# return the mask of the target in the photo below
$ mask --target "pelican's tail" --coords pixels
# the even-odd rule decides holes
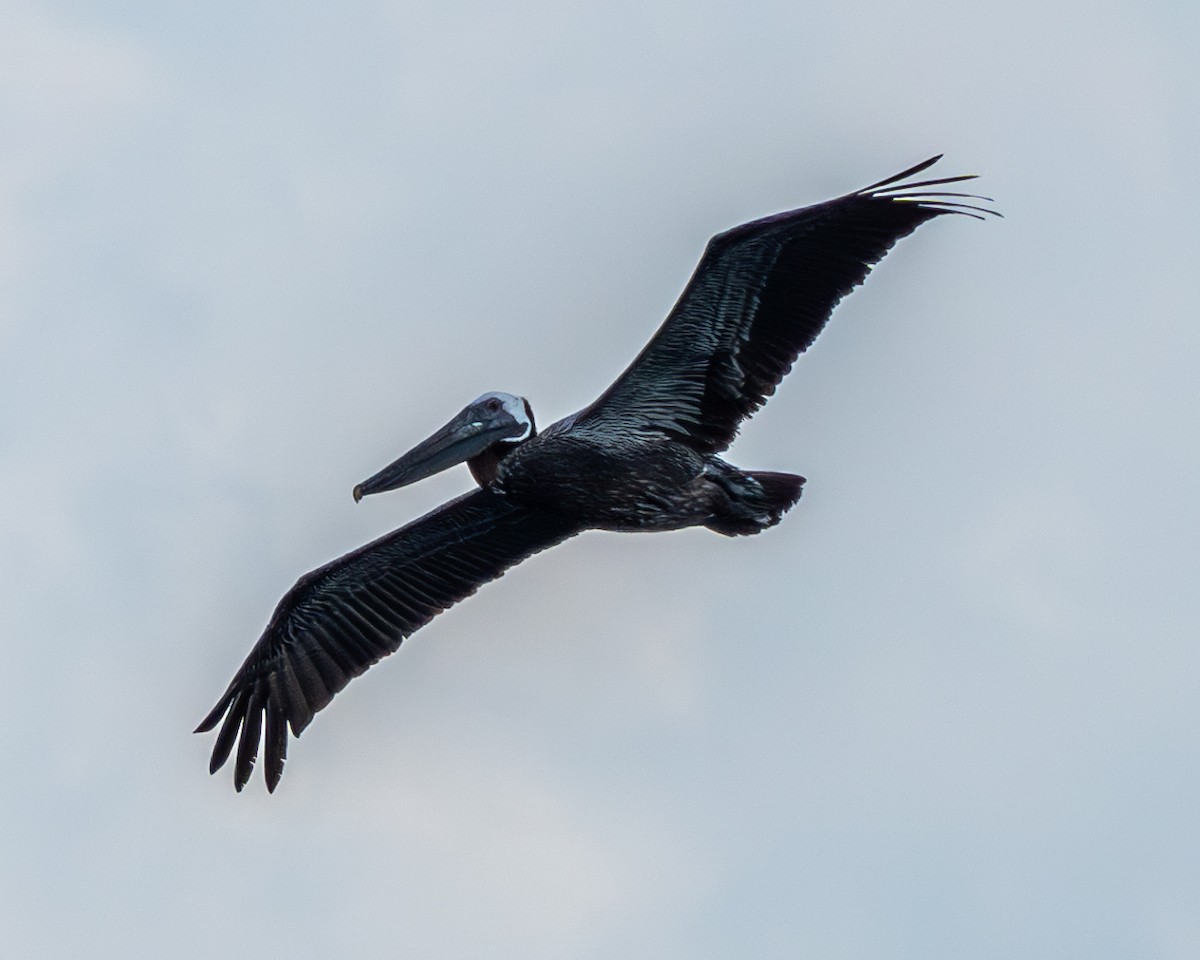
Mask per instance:
[[[800,497],[805,478],[797,475],[774,472],[744,472],[741,476],[745,482],[738,485],[730,511],[712,519],[706,526],[710,529],[727,536],[752,535],[780,522],[784,513],[794,505]]]

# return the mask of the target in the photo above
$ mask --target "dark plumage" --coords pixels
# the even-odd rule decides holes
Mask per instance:
[[[742,471],[716,456],[731,444],[741,421],[761,406],[824,326],[836,304],[859,283],[895,243],[926,221],[949,212],[977,216],[994,211],[961,200],[983,198],[935,189],[970,176],[902,183],[935,163],[936,157],[872,186],[828,202],[744,224],[712,238],[686,289],[662,326],[626,371],[592,405],[537,434],[529,403],[507,393],[486,394],[406,455],[354,489],[355,497],[401,487],[465,460],[481,488],[303,577],[280,601],[267,628],[198,732],[220,726],[209,769],[215,773],[237,748],[234,779],[238,791],[247,783],[262,739],[267,787],[275,790],[286,758],[288,725],[297,736],[338,691],[435,616],[520,561],[585,529],[668,530],[701,524],[725,535],[751,535],[777,523],[801,495],[802,476]]]
[[[235,781],[241,788],[249,779],[258,743],[262,711],[266,711],[265,775],[272,789],[281,775],[287,747],[286,723],[297,736],[350,680],[399,646],[402,640],[442,612],[532,553],[558,543],[581,529],[570,519],[528,508],[492,490],[480,489],[456,499],[408,525],[307,574],[280,601],[262,637],[215,708],[200,725],[199,731],[210,730],[226,715],[209,766],[213,772],[227,761],[241,726],[242,733],[235,766]]]

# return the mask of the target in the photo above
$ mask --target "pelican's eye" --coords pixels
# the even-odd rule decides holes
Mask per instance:
[[[485,403],[485,409],[490,413],[498,413],[502,408],[502,402],[497,398],[493,397],[488,399]]]

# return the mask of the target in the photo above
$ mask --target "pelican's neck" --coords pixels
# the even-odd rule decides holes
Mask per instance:
[[[526,399],[507,394],[496,393],[479,398],[482,400],[492,396],[503,399],[505,408],[514,419],[525,426],[525,431],[520,437],[498,441],[477,455],[467,460],[468,466],[474,478],[480,487],[487,487],[497,479],[501,462],[520,445],[534,438],[537,433],[536,424],[531,406]]]
[[[487,487],[495,481],[498,475],[501,462],[525,440],[519,441],[502,441],[489,447],[479,454],[466,461],[473,477],[480,487]]]

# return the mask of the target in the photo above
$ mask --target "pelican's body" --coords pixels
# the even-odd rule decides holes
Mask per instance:
[[[746,224],[714,237],[681,298],[656,335],[620,378],[593,404],[538,433],[528,401],[499,391],[480,396],[435,434],[353,490],[355,498],[404,486],[465,460],[480,487],[406,526],[302,577],[280,602],[264,633],[200,730],[210,730],[225,717],[209,769],[221,767],[238,744],[234,784],[240,790],[248,780],[265,730],[265,773],[271,791],[282,774],[289,725],[296,736],[339,690],[436,615],[521,560],[585,530],[664,531],[702,525],[727,536],[753,534],[777,523],[799,497],[804,479],[793,474],[743,471],[720,459],[743,420],[766,401],[795,359],[814,340],[837,302],[861,281],[892,244],[924,222],[942,214],[992,211],[945,199],[970,195],[925,190],[967,177],[899,183],[936,162],[936,157],[885,181],[829,202]]]
[[[707,525],[721,532],[753,533],[776,522],[799,495],[803,478],[780,474],[745,474],[714,455],[702,454],[686,444],[628,440],[615,444],[567,418],[514,449],[500,464],[490,488],[528,506],[571,517],[581,528],[617,531],[670,531],[698,525]],[[782,502],[772,503],[762,488],[773,479],[787,491]]]

